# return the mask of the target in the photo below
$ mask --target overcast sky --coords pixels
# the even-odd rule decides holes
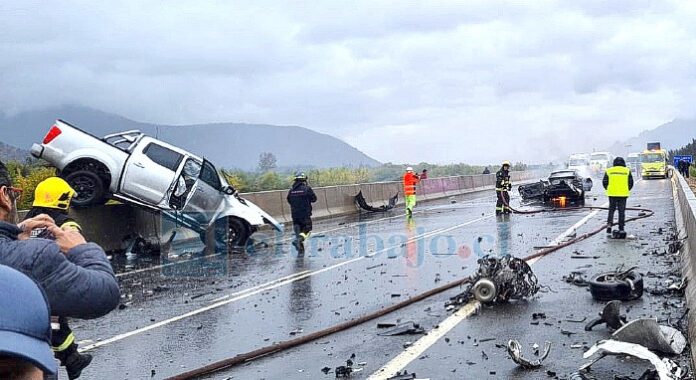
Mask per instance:
[[[379,160],[414,163],[423,161],[486,163],[503,159],[543,161],[571,151],[599,148],[676,118],[691,118],[696,110],[696,1],[664,2],[634,0],[588,1],[355,1],[142,1],[52,1],[3,0],[0,4],[0,110],[10,113],[65,104],[84,105],[142,121],[181,124],[221,121],[298,125],[338,136]]]

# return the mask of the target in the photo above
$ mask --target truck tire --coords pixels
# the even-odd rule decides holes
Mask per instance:
[[[217,220],[215,224],[215,229],[216,245],[226,248],[233,253],[243,251],[249,240],[251,234],[251,230],[247,222],[235,217],[228,217]]]
[[[615,272],[608,272],[597,275],[589,281],[589,287],[593,298],[600,301],[604,301],[619,300],[623,301],[639,299],[642,296],[644,288],[643,279],[641,275],[635,272],[631,272],[628,276],[626,280],[615,279]]]
[[[84,207],[100,205],[104,204],[106,200],[104,184],[102,180],[98,175],[91,171],[85,170],[78,170],[67,175],[64,179],[77,193],[72,199],[71,204],[74,207]]]

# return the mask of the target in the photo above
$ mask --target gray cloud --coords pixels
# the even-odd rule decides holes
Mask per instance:
[[[59,3],[16,1],[0,2],[0,87],[0,110],[10,113],[63,104],[85,105],[140,120],[164,123],[191,123],[233,121],[300,125],[341,137],[382,161],[493,162],[501,159],[541,161],[572,151],[600,148],[676,117],[693,117],[696,59],[696,7],[689,2],[617,1],[466,1],[422,2],[384,1],[329,2],[273,1],[63,2]]]

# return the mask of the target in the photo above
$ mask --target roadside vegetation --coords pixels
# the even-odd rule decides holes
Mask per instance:
[[[388,181],[399,181],[406,167],[410,165],[419,173],[424,169],[428,170],[429,177],[436,177],[481,174],[487,166],[460,164],[438,165],[426,163],[412,164],[401,164],[387,163],[377,167],[337,168],[318,169],[314,168],[305,169],[301,168],[278,168],[275,164],[275,157],[266,153],[261,155],[257,169],[252,171],[221,169],[221,173],[230,184],[241,192],[251,192],[287,189],[291,186],[296,171],[304,171],[308,176],[310,184],[316,187]],[[47,178],[55,175],[55,169],[44,166],[42,161],[31,159],[24,162],[13,161],[5,162],[16,186],[24,190],[19,206],[22,210],[30,207],[34,196],[33,192],[37,184]],[[515,171],[526,170],[527,166],[521,163],[516,163],[511,170]],[[487,167],[493,174],[498,169],[498,165],[491,165]]]

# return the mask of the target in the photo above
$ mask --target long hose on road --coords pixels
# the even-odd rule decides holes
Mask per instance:
[[[448,290],[472,282],[472,277],[467,277],[430,290],[388,307],[352,320],[338,324],[328,328],[313,333],[248,352],[179,374],[165,380],[183,380],[194,379],[240,365],[268,355],[302,345],[310,342],[348,329],[383,316],[430,297]],[[602,224],[600,227],[554,246],[545,248],[523,258],[526,261],[541,257],[596,235],[606,228],[608,224]],[[585,206],[565,208],[559,208],[532,210],[520,210],[512,207],[504,201],[505,205],[517,214],[536,214],[546,212],[576,211],[585,209],[594,210],[609,210],[609,207],[591,206]],[[635,207],[627,207],[626,211],[637,211],[642,212],[638,216],[627,218],[626,223],[649,217],[654,215],[654,211],[645,208]]]

